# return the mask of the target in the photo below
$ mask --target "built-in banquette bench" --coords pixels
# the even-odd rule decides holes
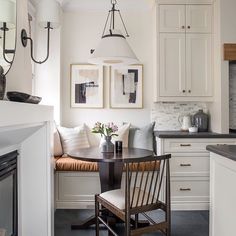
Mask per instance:
[[[75,159],[65,155],[61,156],[54,156],[55,164],[55,207],[58,209],[83,209],[94,208],[94,196],[96,193],[100,193],[100,183],[97,163],[93,162],[87,162]],[[144,169],[145,170],[149,170],[153,168],[151,164],[143,166],[139,166],[140,171]],[[153,133],[154,124],[150,124],[151,129]],[[137,169],[137,166],[133,166],[133,169]],[[132,129],[129,138],[132,134],[133,130]],[[134,141],[130,140],[130,145]],[[154,139],[153,137],[151,143]],[[151,145],[153,148],[153,143]],[[55,140],[55,134],[54,137]]]

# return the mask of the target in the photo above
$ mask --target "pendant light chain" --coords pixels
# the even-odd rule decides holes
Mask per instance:
[[[129,35],[126,27],[122,17],[120,11],[118,10],[122,23],[126,33],[126,37],[129,37]]]
[[[108,21],[110,21],[109,24],[109,34],[111,35],[113,34],[112,31],[113,30],[115,29],[115,12],[118,12],[123,26],[126,34],[126,37],[129,37],[129,35],[126,27],[124,21],[120,12],[120,10],[117,10],[115,7],[117,3],[117,0],[111,0],[112,8],[113,9],[109,10],[107,18],[105,24],[103,31],[102,38],[105,36],[106,30],[108,23]]]

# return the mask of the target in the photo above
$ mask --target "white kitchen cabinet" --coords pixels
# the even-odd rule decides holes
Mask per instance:
[[[160,36],[160,83],[159,90],[160,96],[167,97],[174,97],[178,96],[187,97],[191,97],[212,96],[212,78],[211,35],[209,34],[188,34],[185,38],[185,34],[181,34],[162,33]]]
[[[220,139],[210,138],[206,139],[198,138],[157,138],[157,155],[167,154],[171,154],[170,166],[171,184],[171,204],[173,210],[209,210],[209,204],[210,188],[209,184],[210,166],[210,155],[206,148],[207,145],[225,144],[234,144],[236,143],[235,139]]]
[[[235,218],[236,206],[235,202],[236,196],[236,190],[235,186],[236,176],[236,162],[223,156],[211,152],[210,173],[210,202],[211,200],[210,209],[210,236],[231,236],[236,235]]]
[[[160,32],[173,32],[180,33],[180,32],[184,33],[185,31],[185,24],[186,26],[185,19],[185,5],[161,5],[160,8]]]
[[[187,34],[186,37],[186,95],[189,96],[199,97],[204,96],[212,96],[212,55],[212,51],[211,34]]]
[[[213,71],[212,48],[212,5],[159,5],[159,31],[157,43],[158,43],[157,76],[157,92],[155,101],[213,101]]]
[[[181,96],[186,86],[185,81],[185,38],[184,34],[176,34],[166,33],[160,35],[160,75],[162,79],[160,81],[160,92],[161,96]]]
[[[212,31],[212,6],[210,5],[186,5],[186,32],[189,33],[211,33]]]
[[[160,5],[160,32],[179,33],[186,33],[184,32],[191,33],[212,33],[212,9],[211,5]]]

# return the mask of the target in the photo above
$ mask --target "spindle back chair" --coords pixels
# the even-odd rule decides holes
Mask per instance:
[[[148,232],[161,231],[164,235],[169,236],[171,235],[171,229],[170,222],[171,224],[170,207],[170,179],[169,160],[172,155],[163,155],[159,156],[151,157],[130,163],[124,163],[125,167],[125,181],[122,185],[121,189],[112,190],[95,196],[96,227],[96,235],[99,236],[99,225],[100,223],[104,224],[113,235],[118,235],[105,219],[101,216],[101,211],[104,211],[104,208],[120,219],[125,223],[125,236],[134,235],[141,235]],[[153,220],[148,212],[158,209],[163,212],[165,216],[163,220],[157,222]],[[139,214],[141,214],[150,222],[143,227],[140,227],[139,220]],[[148,166],[148,172],[146,166]]]

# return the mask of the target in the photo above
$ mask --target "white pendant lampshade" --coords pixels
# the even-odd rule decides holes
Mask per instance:
[[[40,0],[37,6],[37,19],[40,26],[40,27],[45,28],[47,27],[47,23],[50,22],[50,26],[55,29],[56,27],[57,29],[60,25],[60,4],[55,0]]]
[[[0,27],[2,27],[3,23],[6,23],[8,29],[14,29],[16,24],[16,4],[15,0],[0,0]]]
[[[92,64],[111,65],[126,65],[135,64],[139,63],[139,61],[123,35],[121,33],[119,30],[112,30],[112,34],[111,35],[107,35],[103,37],[93,53],[92,54],[88,61],[88,62]]]
[[[111,0],[112,8],[109,10],[106,22],[104,28],[101,41],[95,49],[96,50],[91,50],[91,56],[88,60],[89,63],[101,65],[107,65],[116,66],[136,64],[140,62],[126,40],[129,35],[121,15],[120,10],[116,9],[117,0]],[[117,29],[115,25],[116,19],[115,20],[117,14],[120,19],[120,23],[121,21],[124,29],[126,33],[126,38],[121,32],[121,31]]]

